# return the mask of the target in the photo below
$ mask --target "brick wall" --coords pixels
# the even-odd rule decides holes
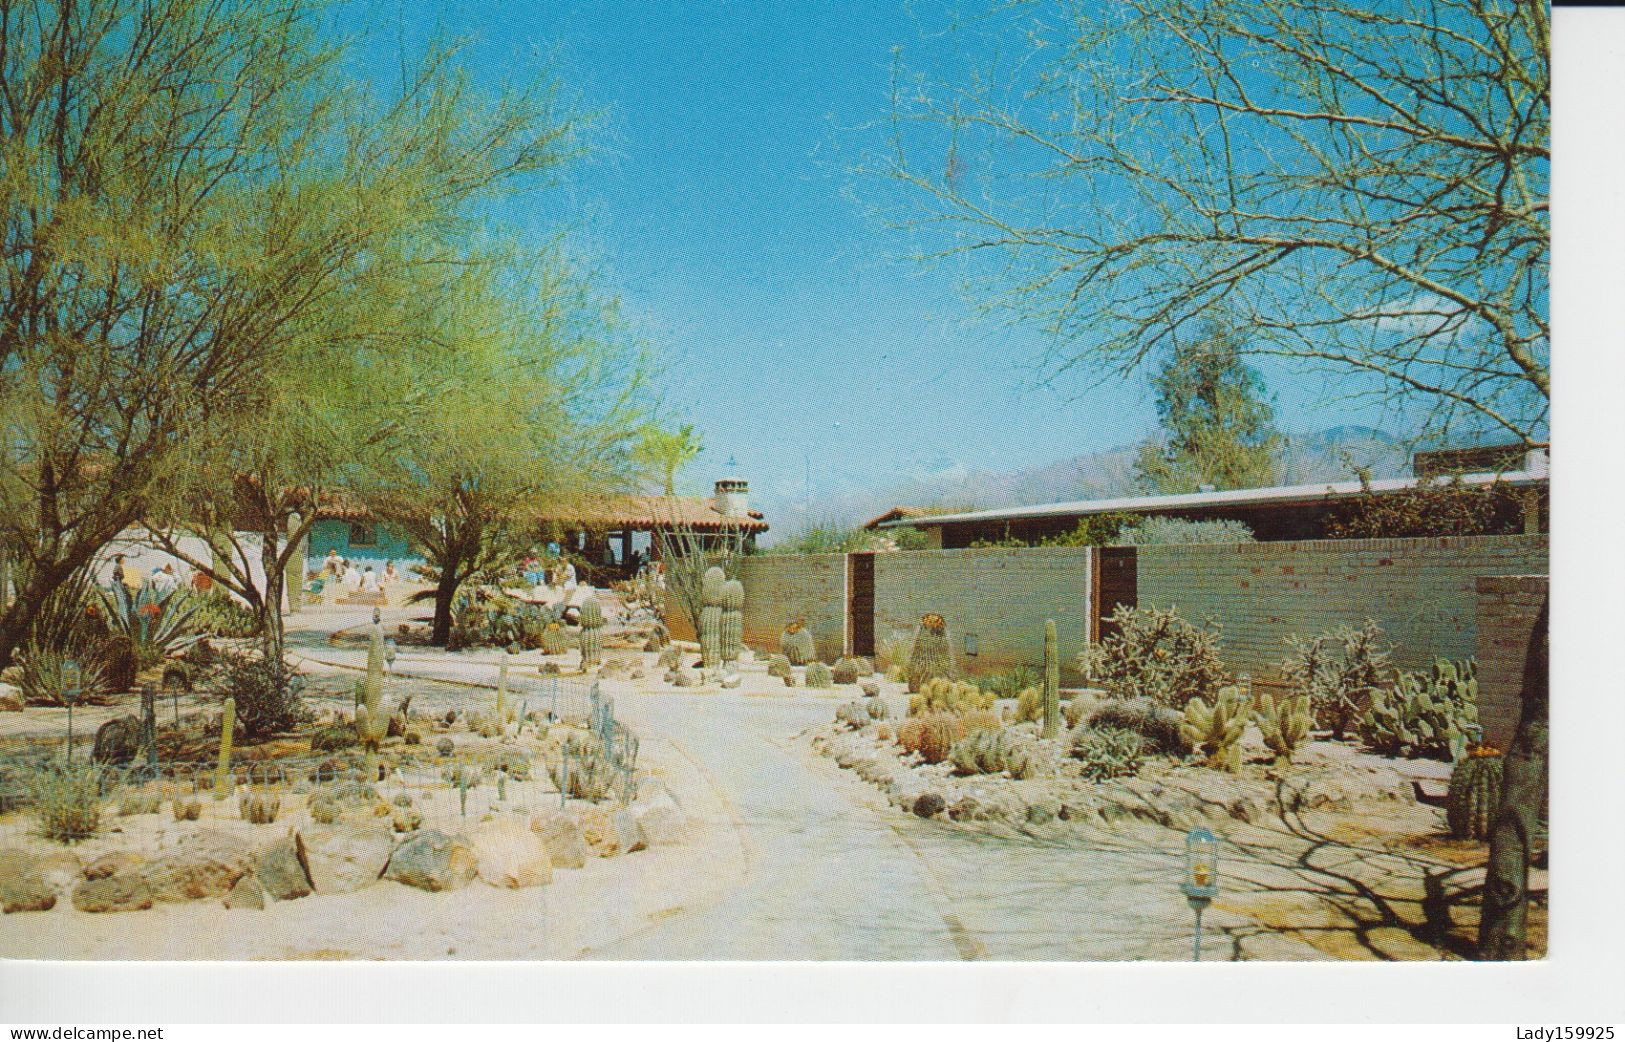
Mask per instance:
[[[1083,648],[1088,630],[1090,552],[1087,548],[1057,547],[1051,548],[934,550],[879,554],[875,558],[875,632],[877,644],[897,635],[910,640],[922,615],[936,611],[947,619],[958,660],[966,673],[977,674],[1000,672],[1020,663],[1041,667],[1045,619],[1056,620],[1065,682],[1075,681],[1070,661]],[[977,656],[964,655],[967,633],[977,636]]]
[[[1476,581],[1476,611],[1479,718],[1486,742],[1504,750],[1508,749],[1520,718],[1523,675],[1528,647],[1535,620],[1548,592],[1548,577],[1543,575],[1483,576]]]
[[[1267,684],[1278,677],[1277,666],[1287,653],[1287,635],[1312,636],[1340,625],[1375,618],[1395,647],[1395,663],[1402,668],[1422,668],[1438,656],[1464,659],[1477,653],[1478,580],[1480,576],[1545,574],[1548,569],[1548,537],[1541,535],[1286,542],[1228,545],[1140,547],[1137,555],[1139,605],[1174,606],[1188,619],[1210,617],[1223,627],[1224,657],[1231,668]]]
[[[747,558],[741,565],[740,576],[746,595],[743,619],[745,644],[755,651],[777,653],[782,628],[792,620],[803,619],[813,629],[819,657],[830,662],[844,653],[846,634],[846,557],[842,553],[792,556],[768,555]]]

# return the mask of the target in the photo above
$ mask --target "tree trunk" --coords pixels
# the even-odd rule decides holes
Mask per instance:
[[[457,574],[460,563],[459,558],[449,558],[440,562],[440,573],[435,592],[433,622],[431,643],[437,646],[446,646],[449,641],[452,619],[452,609],[453,601],[460,583]]]
[[[59,561],[49,566],[30,570],[27,581],[17,591],[15,600],[0,613],[0,670],[12,664],[16,651],[26,642],[35,617],[50,597],[84,561]]]
[[[266,590],[261,616],[262,634],[267,643],[269,653],[278,658],[282,656],[284,631],[281,605],[286,578],[285,563],[281,558],[277,530],[272,530],[261,533],[261,562],[265,577]]]
[[[1530,638],[1523,680],[1520,722],[1504,763],[1503,801],[1491,833],[1478,944],[1478,957],[1482,960],[1524,960],[1527,956],[1528,875],[1539,816],[1546,798],[1547,782],[1549,673],[1548,656],[1549,599],[1542,607]]]

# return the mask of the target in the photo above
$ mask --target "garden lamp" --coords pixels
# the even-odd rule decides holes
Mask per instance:
[[[1194,960],[1201,961],[1201,932],[1203,912],[1218,892],[1218,838],[1206,828],[1198,827],[1188,831],[1186,838],[1183,882],[1181,888],[1195,914]]]
[[[76,659],[68,659],[63,661],[62,674],[62,689],[61,694],[67,708],[67,758],[71,760],[73,748],[73,708],[82,692],[83,682],[81,666]]]

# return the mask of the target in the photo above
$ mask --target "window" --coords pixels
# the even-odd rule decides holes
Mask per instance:
[[[349,527],[349,537],[348,542],[351,547],[372,547],[377,545],[377,533],[374,525],[351,523]]]

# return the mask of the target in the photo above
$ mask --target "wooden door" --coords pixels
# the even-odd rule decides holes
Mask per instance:
[[[1092,573],[1091,642],[1097,642],[1115,632],[1117,628],[1110,621],[1110,617],[1119,605],[1137,608],[1137,561],[1136,548],[1132,546],[1098,548],[1096,552]]]

